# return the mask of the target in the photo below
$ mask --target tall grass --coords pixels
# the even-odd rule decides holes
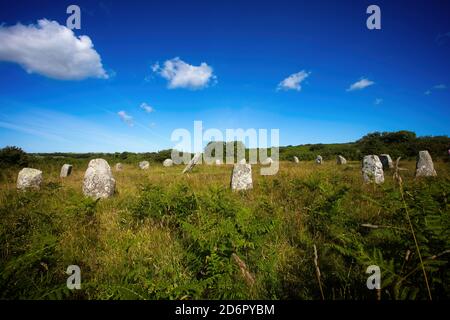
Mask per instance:
[[[59,179],[60,162],[47,161],[34,164],[44,171],[44,185],[40,191],[18,192],[15,188],[16,169],[2,170],[0,184],[0,298],[5,299],[323,299],[377,299],[379,294],[366,288],[366,267],[374,264],[382,268],[380,299],[428,299],[428,291],[423,276],[423,268],[428,278],[430,291],[434,299],[449,299],[448,251],[450,247],[450,223],[448,198],[450,189],[450,169],[448,163],[436,162],[437,178],[414,180],[414,162],[402,161],[402,190],[392,176],[393,172],[385,171],[386,181],[383,185],[363,184],[358,161],[337,167],[332,161],[319,166],[311,162],[282,162],[279,173],[274,176],[259,176],[257,166],[253,169],[254,189],[248,192],[236,193],[229,189],[231,166],[215,166],[199,165],[188,175],[181,175],[182,166],[166,168],[153,164],[149,170],[140,170],[135,166],[125,164],[123,171],[113,173],[118,184],[115,197],[98,201],[84,198],[81,191],[82,179],[88,162],[76,160],[72,176]],[[81,267],[82,290],[66,289],[67,265],[77,264]],[[422,257],[422,265],[410,230],[412,226]],[[316,265],[320,267],[320,277],[318,282]],[[409,215],[411,226],[405,216],[405,209]]]

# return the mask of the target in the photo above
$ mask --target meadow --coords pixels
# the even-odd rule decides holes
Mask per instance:
[[[233,192],[229,188],[232,166],[197,165],[190,174],[181,174],[184,166],[163,167],[160,163],[152,162],[149,170],[140,170],[136,164],[124,164],[124,171],[112,171],[116,181],[116,193],[112,198],[96,201],[83,197],[81,187],[88,160],[42,158],[31,165],[45,172],[42,190],[22,192],[16,190],[17,167],[2,169],[0,173],[0,299],[311,299],[342,300],[379,299],[383,300],[416,299],[446,299],[450,297],[450,275],[448,265],[450,242],[450,213],[448,200],[450,189],[450,166],[448,162],[434,161],[438,177],[414,179],[415,161],[400,161],[403,186],[393,179],[393,170],[385,171],[385,184],[363,184],[360,161],[352,161],[340,166],[330,160],[319,166],[312,161],[291,162],[282,160],[278,174],[271,176],[259,176],[259,165],[253,165],[253,191]],[[81,290],[69,290],[66,286],[68,265],[78,265],[81,269]],[[375,264],[381,269],[381,290],[369,290],[366,285],[367,277],[366,268]],[[59,178],[60,167],[64,162],[74,164],[72,176]],[[412,230],[418,242],[422,263],[415,245]],[[317,249],[317,268],[315,263],[314,245]]]

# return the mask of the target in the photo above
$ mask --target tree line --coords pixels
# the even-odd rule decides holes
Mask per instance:
[[[279,148],[279,154],[280,160],[292,160],[295,155],[301,160],[314,160],[319,153],[325,160],[335,159],[338,154],[349,160],[361,160],[365,154],[390,154],[393,159],[400,157],[404,159],[414,159],[420,150],[428,150],[434,159],[449,161],[450,138],[446,136],[424,136],[418,137],[415,132],[402,130],[395,132],[374,132],[366,135],[354,142],[330,144],[308,144],[293,146],[284,146]],[[48,153],[32,153],[28,154],[18,147],[8,146],[0,150],[0,167],[13,166],[25,167],[31,162],[47,161],[49,158],[58,161],[63,162],[68,158],[81,161],[94,158],[103,158],[107,161],[129,163],[134,163],[144,160],[157,163],[171,157],[171,149],[152,152],[135,153],[131,152],[101,153],[66,153],[62,152]],[[213,148],[219,144],[223,149],[223,154],[225,157],[227,146],[233,148],[236,160],[238,148],[246,148],[242,141],[218,142],[211,142],[204,148],[214,156]],[[245,151],[247,159],[249,152],[248,147]],[[270,148],[267,153],[270,157]]]

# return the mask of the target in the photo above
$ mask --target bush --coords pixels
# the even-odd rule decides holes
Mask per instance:
[[[28,160],[28,155],[20,148],[13,146],[8,146],[0,150],[0,166],[2,167],[17,166],[22,167],[26,167],[28,164],[29,158]]]

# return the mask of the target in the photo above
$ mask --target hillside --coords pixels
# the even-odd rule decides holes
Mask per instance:
[[[282,146],[279,148],[280,154],[280,160],[285,160],[292,161],[292,157],[296,156],[301,160],[314,160],[319,153],[326,160],[334,159],[338,154],[342,155],[349,160],[361,160],[364,155],[371,154],[381,154],[385,153],[390,154],[393,159],[400,157],[404,159],[414,159],[420,150],[428,150],[433,158],[446,160],[449,158],[450,140],[449,136],[417,137],[414,132],[406,131],[399,131],[397,132],[376,132],[368,134],[356,141],[347,143],[325,144],[309,144],[294,146]],[[142,160],[147,160],[153,162],[161,162],[170,157],[171,150],[162,150],[157,152],[134,153],[130,152],[112,153],[43,153],[31,154],[38,157],[34,160],[38,161],[44,157],[50,157],[57,161],[64,162],[64,158],[80,159],[99,158],[104,158],[111,161],[118,161],[126,163],[135,163]],[[235,150],[238,143],[235,141]],[[219,142],[223,143],[225,151],[225,143]],[[246,152],[248,156],[248,148]]]

